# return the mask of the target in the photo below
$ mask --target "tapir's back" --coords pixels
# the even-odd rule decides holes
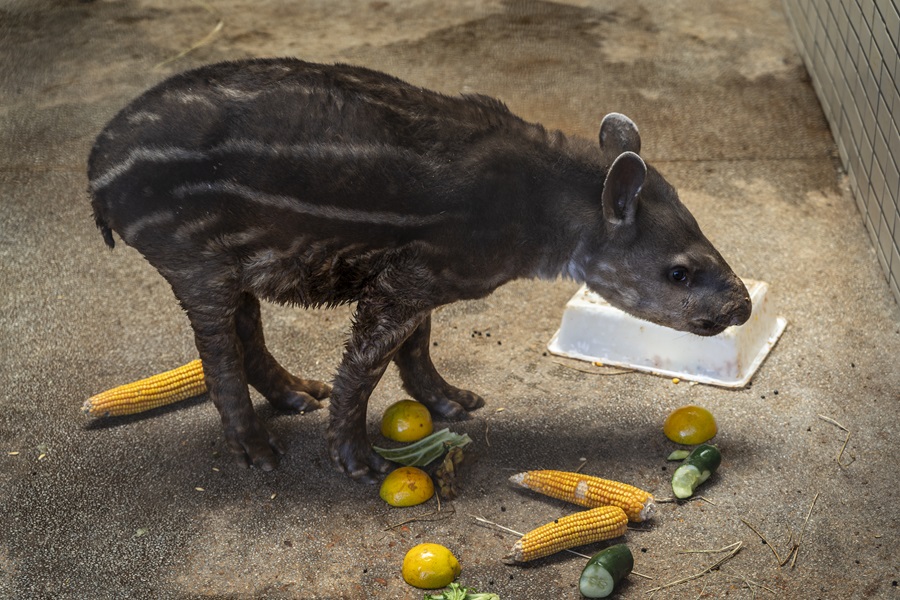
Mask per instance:
[[[177,75],[149,90],[124,109],[110,125],[111,130],[139,127],[145,142],[168,141],[176,126],[184,144],[201,147],[216,141],[192,136],[207,130],[219,130],[224,124],[233,131],[251,132],[255,139],[271,142],[307,142],[325,139],[392,143],[425,153],[437,144],[452,143],[487,128],[520,121],[499,102],[481,96],[451,97],[411,85],[387,74],[352,65],[321,65],[287,58],[218,63]],[[441,122],[454,122],[455,127],[434,127]],[[113,153],[124,146],[113,143],[107,147]],[[102,161],[102,152],[94,157]]]
[[[92,192],[102,197],[110,189],[142,182],[158,192],[163,181],[188,186],[225,181],[313,201],[339,189],[346,203],[348,183],[365,179],[369,200],[379,200],[395,210],[399,190],[414,194],[435,179],[434,174],[477,140],[502,127],[506,136],[531,127],[510,113],[499,101],[478,96],[450,97],[410,85],[389,75],[350,65],[323,66],[291,59],[270,59],[217,64],[178,75],[153,88],[126,107],[100,135],[91,155],[89,169]]]

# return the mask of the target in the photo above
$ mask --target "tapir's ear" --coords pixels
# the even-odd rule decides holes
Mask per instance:
[[[609,164],[624,152],[631,152],[638,154],[641,148],[641,140],[637,126],[631,119],[624,115],[617,113],[610,113],[604,117],[601,123],[599,137],[601,151],[605,159],[605,164]]]
[[[643,160],[634,152],[624,152],[615,159],[607,174],[602,193],[602,205],[604,217],[613,224],[633,222],[638,202],[638,196],[646,177],[647,167]]]

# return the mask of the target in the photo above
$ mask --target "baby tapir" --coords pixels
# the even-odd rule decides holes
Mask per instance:
[[[365,429],[368,397],[393,359],[406,390],[439,418],[456,419],[484,404],[480,396],[448,384],[437,372],[428,354],[432,309],[454,301],[482,297],[515,278],[569,278],[585,283],[615,306],[646,320],[701,335],[712,335],[748,319],[751,308],[746,289],[698,227],[670,184],[639,157],[640,139],[635,123],[614,112],[601,121],[598,142],[569,137],[516,117],[500,101],[480,95],[448,96],[413,86],[391,76],[356,66],[311,64],[290,58],[218,63],[172,77],[145,93],[120,112],[98,137],[89,160],[89,175],[95,220],[110,248],[114,232],[136,249],[167,279],[191,322],[211,397],[221,416],[228,446],[241,461],[269,471],[282,449],[253,412],[247,385],[252,385],[278,409],[301,411],[316,408],[330,394],[330,422],[326,438],[333,463],[353,478],[370,480],[389,465],[371,450]],[[265,348],[258,299],[309,306],[357,303],[351,334],[332,386],[290,375]]]

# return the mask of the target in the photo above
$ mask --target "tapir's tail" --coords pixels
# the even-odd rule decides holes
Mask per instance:
[[[110,227],[100,218],[95,216],[95,220],[97,225],[100,230],[106,244],[109,248],[114,248],[115,242]]]
[[[94,218],[95,222],[101,233],[106,244],[110,248],[114,248],[115,242],[113,237],[112,230],[103,214],[103,212],[100,200],[91,189],[92,203]]]

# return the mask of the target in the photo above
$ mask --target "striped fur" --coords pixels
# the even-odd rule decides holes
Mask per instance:
[[[476,95],[450,96],[419,88],[382,73],[347,65],[319,65],[286,58],[222,63],[177,75],[152,88],[121,111],[98,137],[88,163],[94,217],[108,245],[114,246],[113,231],[143,254],[169,282],[191,321],[211,396],[221,414],[229,448],[245,463],[271,469],[280,446],[255,416],[246,387],[253,384],[276,408],[302,411],[316,408],[331,394],[328,444],[335,464],[353,477],[366,479],[386,467],[364,438],[367,398],[391,360],[397,363],[405,388],[439,417],[457,418],[483,404],[481,397],[444,382],[429,359],[430,313],[437,306],[462,299],[483,297],[512,278],[565,276],[586,282],[625,310],[667,325],[707,335],[743,318],[749,310],[742,285],[703,236],[669,184],[639,157],[640,138],[634,123],[618,114],[603,120],[599,143],[573,138],[518,118],[496,99]],[[353,328],[333,387],[289,375],[266,350],[259,317],[259,299],[310,306],[357,302]],[[704,275],[689,286],[669,281],[668,274],[676,265]]]

